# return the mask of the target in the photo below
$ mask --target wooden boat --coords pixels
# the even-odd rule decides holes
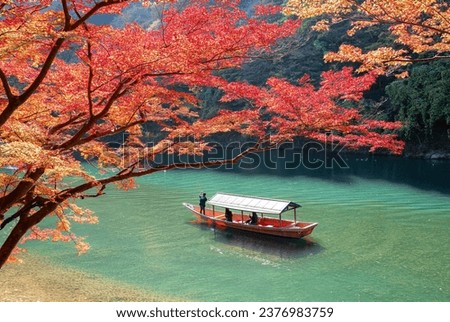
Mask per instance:
[[[217,193],[206,203],[212,206],[205,209],[205,214],[200,213],[200,207],[187,203],[182,203],[185,207],[192,211],[194,215],[209,224],[222,228],[229,228],[270,235],[292,238],[301,238],[310,234],[319,223],[298,221],[296,211],[301,205],[291,201],[240,195],[223,193]],[[281,215],[293,209],[293,220],[283,219]],[[258,217],[256,223],[251,223],[250,216],[255,212]],[[225,213],[228,208],[232,213],[227,220]]]

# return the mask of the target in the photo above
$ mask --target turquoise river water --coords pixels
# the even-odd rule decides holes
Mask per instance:
[[[83,206],[87,206],[96,212],[100,220],[99,225],[81,225],[73,228],[78,235],[86,236],[92,250],[83,256],[77,257],[72,246],[59,243],[33,242],[26,245],[30,251],[44,254],[57,262],[86,272],[93,273],[149,291],[190,301],[450,301],[450,163],[390,158],[354,158],[348,159],[349,169],[315,169],[270,170],[261,166],[251,170],[234,169],[178,170],[158,173],[138,180],[139,190],[125,192],[108,188],[104,197],[84,201]],[[210,197],[217,191],[254,195],[292,200],[302,204],[299,214],[302,219],[320,223],[312,235],[304,240],[297,241],[255,236],[251,234],[228,231],[219,231],[195,221],[191,213],[182,206],[182,202],[197,203],[200,191],[206,191]]]

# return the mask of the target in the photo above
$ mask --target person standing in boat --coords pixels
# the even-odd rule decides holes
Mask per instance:
[[[206,201],[207,201],[206,193],[201,193],[199,196],[199,203],[200,209],[200,213],[205,214]]]

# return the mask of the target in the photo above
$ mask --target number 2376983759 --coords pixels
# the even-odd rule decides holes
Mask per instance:
[[[276,317],[291,317],[308,318],[312,317],[313,318],[322,317],[326,318],[327,317],[331,317],[333,313],[333,307],[259,307],[259,317],[263,318],[265,317],[269,318]]]

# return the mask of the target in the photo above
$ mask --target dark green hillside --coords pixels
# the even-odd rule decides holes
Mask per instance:
[[[425,152],[430,149],[444,149],[449,147],[450,123],[450,61],[437,61],[427,64],[417,64],[410,68],[410,77],[407,79],[394,81],[386,87],[386,92],[390,99],[390,103],[397,118],[405,124],[404,135],[405,139],[413,145],[416,149],[411,148],[409,152]]]

